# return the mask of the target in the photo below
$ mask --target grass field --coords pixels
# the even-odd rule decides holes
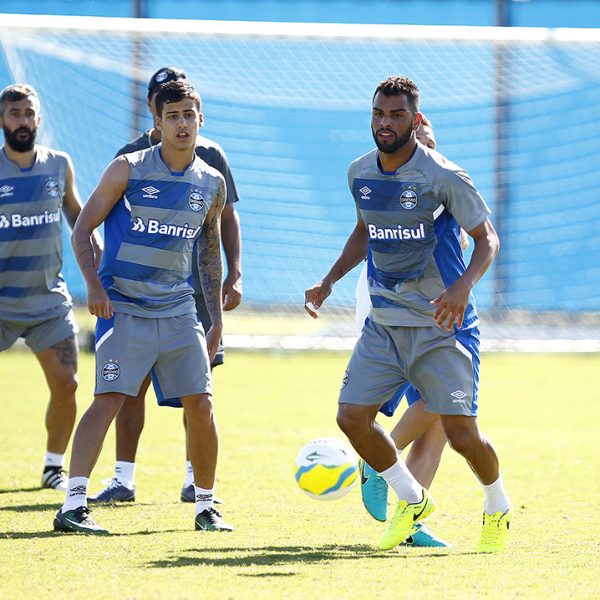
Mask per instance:
[[[223,513],[238,529],[230,535],[193,532],[193,507],[178,502],[184,467],[183,436],[179,411],[148,405],[146,426],[138,457],[136,505],[95,510],[95,518],[115,534],[107,539],[51,533],[52,516],[62,502],[62,494],[38,489],[44,443],[43,416],[46,399],[45,385],[35,360],[28,352],[14,351],[0,355],[0,411],[2,427],[0,486],[0,597],[4,599],[37,598],[207,599],[302,598],[599,598],[598,558],[600,554],[600,462],[598,448],[600,417],[600,355],[484,355],[482,369],[480,424],[500,453],[505,483],[515,506],[508,554],[499,557],[472,553],[479,533],[482,492],[463,460],[447,450],[432,490],[439,508],[428,521],[431,528],[453,545],[450,550],[401,548],[382,554],[375,549],[382,527],[363,511],[358,488],[339,501],[321,504],[302,495],[293,481],[293,460],[300,446],[316,436],[339,435],[335,423],[336,397],[347,356],[331,354],[228,354],[226,365],[215,371],[215,392],[221,439],[218,492],[225,502]],[[92,492],[113,470],[114,438],[111,432],[92,478]],[[92,355],[83,355],[80,370],[80,415],[91,400]]]

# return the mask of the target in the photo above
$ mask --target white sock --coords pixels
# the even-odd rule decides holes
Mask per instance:
[[[504,489],[503,483],[501,475],[499,475],[497,480],[491,484],[487,485],[481,484],[484,491],[484,512],[491,515],[497,512],[505,513],[510,507],[510,501]]]
[[[186,460],[185,467],[185,477],[184,486],[187,487],[194,484],[194,477],[192,464],[190,460]]]
[[[214,487],[210,489],[204,489],[194,485],[195,491],[195,514],[197,515],[201,512],[205,510],[213,507]]]
[[[423,488],[417,481],[407,468],[405,463],[399,458],[391,467],[379,473],[380,475],[394,491],[400,500],[405,500],[410,504],[420,502],[423,498]]]
[[[115,471],[114,478],[122,485],[127,487],[128,489],[133,490],[134,486],[135,462],[116,461],[115,466]]]
[[[63,469],[65,462],[64,454],[60,454],[54,453],[47,451],[45,455],[44,462],[44,467],[59,467]]]
[[[68,481],[68,487],[66,495],[66,499],[62,509],[63,513],[70,510],[73,510],[81,506],[87,506],[87,492],[89,484],[89,478],[85,477],[71,477]]]

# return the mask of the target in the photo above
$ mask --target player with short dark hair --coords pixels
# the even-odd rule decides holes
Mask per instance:
[[[499,250],[499,239],[489,219],[490,210],[465,171],[438,153],[418,144],[414,136],[421,123],[417,85],[406,77],[390,77],[378,86],[372,102],[371,128],[376,148],[350,164],[348,182],[357,207],[357,222],[340,255],[324,278],[305,292],[305,307],[313,318],[336,282],[367,256],[371,312],[350,359],[340,392],[337,421],[360,456],[382,476],[399,498],[397,509],[378,547],[387,550],[405,541],[415,523],[431,514],[436,506],[427,489],[419,484],[401,459],[391,438],[374,420],[380,407],[393,398],[401,387],[411,383],[421,394],[427,412],[438,413],[450,445],[465,458],[484,489],[484,522],[478,552],[501,552],[505,549],[510,518],[510,503],[503,486],[496,452],[477,427],[479,364],[479,321],[471,291],[490,265]],[[468,267],[463,260],[460,237],[461,226],[474,239],[474,249]]]
[[[220,146],[211,139],[198,135],[196,141],[196,154],[209,165],[219,171],[225,178],[227,193],[226,202],[221,215],[221,231],[224,253],[227,265],[227,273],[223,285],[223,310],[232,310],[239,305],[242,295],[241,266],[241,238],[239,217],[234,205],[239,199],[226,155]],[[114,476],[108,486],[88,500],[93,503],[135,502],[135,463],[138,444],[145,421],[145,395],[151,380],[148,376],[135,398],[127,398],[116,418],[116,460]],[[158,69],[149,80],[147,95],[148,108],[154,119],[157,113],[156,98],[161,86],[171,81],[187,81],[187,76],[179,67],[170,66]],[[161,131],[153,127],[119,149],[116,156],[149,148],[161,142]],[[198,318],[207,332],[210,327],[211,321],[204,299],[195,260],[192,269],[192,283]],[[195,502],[193,471],[190,459],[186,457],[185,478],[180,497],[183,502]],[[213,368],[224,363],[224,350],[221,343],[212,363]],[[203,116],[201,112],[201,127],[203,123]]]
[[[96,333],[96,387],[94,401],[79,423],[75,434],[66,501],[54,520],[54,530],[96,533],[108,533],[91,518],[87,504],[89,477],[96,461],[108,428],[128,396],[136,396],[149,371],[154,372],[159,403],[171,406],[183,406],[188,422],[188,449],[194,470],[196,530],[229,531],[233,530],[214,507],[213,497],[218,448],[218,436],[213,412],[210,363],[216,353],[222,333],[222,264],[220,242],[220,215],[225,202],[226,186],[222,175],[199,158],[195,152],[196,137],[202,118],[199,109],[199,96],[192,86],[183,81],[170,81],[159,90],[157,100],[162,109],[156,118],[156,126],[162,133],[161,143],[149,149],[117,157],[108,167],[82,211],[73,231],[72,244],[88,289],[88,310],[99,318]],[[212,325],[206,334],[197,319],[190,277],[195,255],[198,261],[203,290]],[[99,274],[91,261],[90,234],[104,222],[106,248]]]
[[[75,181],[74,169],[69,154],[36,144],[36,138],[41,119],[41,105],[36,89],[23,83],[7,86],[0,94],[0,125],[4,132],[4,142],[0,154],[0,351],[8,349],[18,338],[23,338],[40,363],[50,390],[50,398],[45,418],[47,441],[41,487],[66,490],[64,455],[74,426],[76,407],[78,349],[76,337],[77,329],[72,311],[71,299],[62,275],[62,212],[72,228],[81,210],[81,204]],[[100,259],[102,242],[96,234],[93,239],[95,260]]]

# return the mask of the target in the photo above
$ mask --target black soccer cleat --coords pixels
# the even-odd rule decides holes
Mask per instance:
[[[53,526],[55,532],[78,532],[97,535],[105,535],[110,533],[97,524],[90,515],[90,510],[85,506],[81,506],[73,510],[69,510],[63,513],[62,509],[58,511],[54,519]]]
[[[205,510],[196,515],[195,522],[195,530],[208,531],[234,531],[234,527],[226,523],[223,519],[222,515],[214,508],[205,509]]]
[[[62,467],[46,466],[43,471],[41,479],[41,487],[61,491],[66,491],[68,487],[68,479],[66,471]]]

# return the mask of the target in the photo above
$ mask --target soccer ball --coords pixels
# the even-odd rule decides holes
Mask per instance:
[[[320,438],[307,443],[299,452],[295,461],[295,478],[300,489],[313,499],[322,500],[332,500],[340,498],[348,493],[355,483],[358,471],[354,452],[347,444],[335,438]]]

